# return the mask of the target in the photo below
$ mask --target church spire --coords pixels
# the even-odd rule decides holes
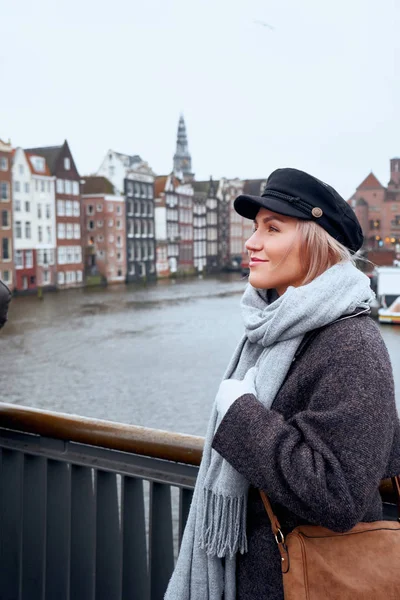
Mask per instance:
[[[173,159],[173,169],[176,176],[185,179],[193,179],[191,160],[191,156],[188,149],[188,144],[186,127],[183,115],[181,113],[179,120],[177,136],[176,152]]]

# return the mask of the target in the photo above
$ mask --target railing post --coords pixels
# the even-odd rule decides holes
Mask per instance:
[[[71,468],[68,464],[53,460],[49,460],[47,470],[47,527],[46,556],[46,599],[69,600],[70,596],[70,561],[71,507]]]
[[[150,486],[150,529],[149,533],[150,545],[150,572],[151,600],[162,600],[174,566],[173,553],[173,539],[172,524],[171,501],[171,491],[168,485],[153,482]]]
[[[21,600],[43,600],[45,589],[46,518],[47,482],[46,472],[47,468],[47,462],[46,458],[25,454],[24,459],[23,513],[22,565]]]
[[[70,574],[70,600],[95,600],[95,504],[93,486],[93,470],[81,466],[71,465],[71,541]]]
[[[2,448],[1,455],[0,498],[0,593],[2,600],[15,600],[19,598],[21,572],[22,544],[22,503],[23,469],[23,453]]]
[[[122,512],[121,516],[122,522],[123,550],[123,570],[122,579],[123,583],[122,596],[122,600],[149,600],[150,587],[149,582],[148,557],[147,551],[146,536],[144,498],[143,480],[130,477],[124,477],[122,483]]]
[[[96,600],[119,600],[121,596],[122,579],[121,556],[121,531],[119,515],[117,484],[117,474],[103,471],[97,471],[96,500],[97,505],[96,520]]]

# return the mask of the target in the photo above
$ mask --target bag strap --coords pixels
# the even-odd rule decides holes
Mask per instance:
[[[281,565],[283,573],[287,573],[289,569],[289,558],[287,548],[285,544],[285,539],[278,519],[274,513],[271,506],[270,502],[266,494],[261,490],[259,490],[261,498],[263,502],[266,511],[270,520],[272,529],[281,557]]]
[[[284,545],[285,539],[282,531],[281,526],[277,517],[273,511],[272,507],[268,498],[264,491],[259,490],[260,495],[271,524],[272,531],[274,535],[276,541],[279,547]],[[396,498],[397,506],[397,518],[400,523],[400,474],[391,478],[392,483]]]

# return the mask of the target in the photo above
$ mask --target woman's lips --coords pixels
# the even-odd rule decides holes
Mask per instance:
[[[255,257],[251,257],[249,263],[249,267],[250,267],[254,266],[258,264],[262,264],[270,261],[266,260],[263,260]]]

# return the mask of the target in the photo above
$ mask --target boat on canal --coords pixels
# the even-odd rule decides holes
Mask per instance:
[[[394,302],[387,308],[383,308],[379,309],[378,314],[378,319],[380,323],[396,324],[400,324],[400,296],[398,296]]]

